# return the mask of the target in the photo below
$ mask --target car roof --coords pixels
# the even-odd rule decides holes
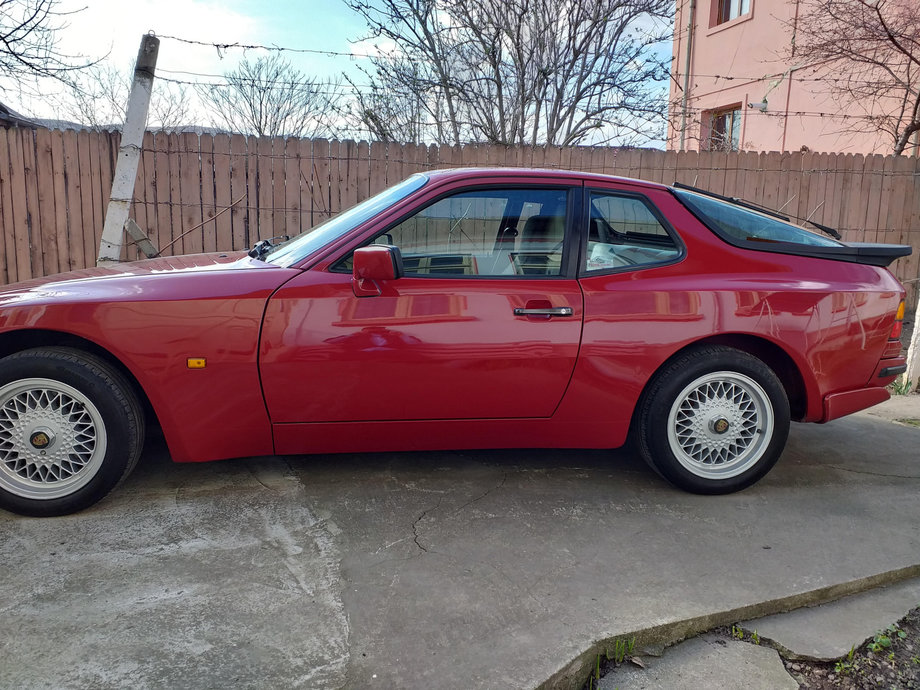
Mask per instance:
[[[590,183],[591,181],[606,182],[616,182],[644,188],[667,189],[666,185],[660,183],[625,177],[589,172],[560,169],[500,167],[471,167],[469,168],[460,168],[438,169],[420,172],[428,176],[434,181],[442,182],[452,179],[473,179],[480,177],[500,176],[531,177],[536,180],[546,178],[570,178]]]

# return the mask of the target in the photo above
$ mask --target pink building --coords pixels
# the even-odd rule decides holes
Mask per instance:
[[[893,145],[891,136],[874,128],[868,118],[879,104],[841,101],[830,92],[830,80],[839,77],[840,64],[817,63],[793,51],[793,28],[800,9],[800,0],[676,0],[668,138],[667,147],[671,150],[815,151],[820,152],[891,154]],[[917,141],[907,150],[917,156]]]

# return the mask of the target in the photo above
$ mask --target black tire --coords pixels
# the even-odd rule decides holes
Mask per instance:
[[[76,349],[60,347],[42,347],[15,353],[0,360],[0,508],[23,515],[40,517],[64,515],[82,510],[98,502],[128,476],[137,463],[142,449],[145,429],[143,413],[131,386],[121,373],[99,357]]]
[[[637,409],[635,434],[642,458],[664,478],[679,488],[697,494],[725,494],[747,488],[762,478],[776,463],[785,447],[790,423],[789,402],[784,388],[775,373],[758,358],[726,346],[703,346],[679,355],[654,376],[644,392]]]

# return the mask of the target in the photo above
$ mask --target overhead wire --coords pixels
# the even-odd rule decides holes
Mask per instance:
[[[386,53],[362,53],[237,42],[212,42],[161,34],[159,38],[189,44],[215,48],[220,52],[232,49],[249,50],[259,50],[369,59],[393,59]],[[691,78],[755,83],[781,79],[804,83],[857,84],[872,85],[877,82],[870,80],[856,80],[844,77],[799,76],[794,73],[781,72],[751,76],[700,73],[692,71]],[[228,75],[162,68],[157,68],[158,79],[165,82],[186,86],[218,88],[230,85]],[[890,116],[801,110],[797,111],[784,111],[761,111],[757,113],[769,117],[811,117],[846,120],[877,121],[881,119],[890,119]],[[329,80],[314,81],[307,80],[301,85],[319,95],[332,96],[340,95],[342,91],[330,89],[340,86],[341,82]],[[234,75],[232,79],[262,86],[271,89],[280,84],[289,89],[292,82]],[[346,89],[360,93],[370,94],[381,88],[372,84],[358,84],[350,83]],[[686,112],[695,113],[709,112],[711,108],[689,107]],[[683,75],[681,70],[670,70],[666,72],[670,80]],[[162,74],[197,77],[210,81],[179,79]],[[808,70],[813,67],[803,67],[796,71]],[[431,124],[426,121],[416,124]],[[314,86],[325,87],[318,90]]]

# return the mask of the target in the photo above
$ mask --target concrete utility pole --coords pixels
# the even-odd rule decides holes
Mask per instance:
[[[920,384],[920,323],[917,322],[920,317],[920,297],[918,297],[918,302],[914,317],[912,334],[908,349],[907,362],[907,370],[899,379],[900,384],[909,386],[910,391],[916,393]]]
[[[97,262],[97,266],[120,262],[123,241],[123,232],[128,216],[136,178],[146,125],[160,41],[153,34],[143,35],[138,55],[127,110],[109,203],[107,209]]]

